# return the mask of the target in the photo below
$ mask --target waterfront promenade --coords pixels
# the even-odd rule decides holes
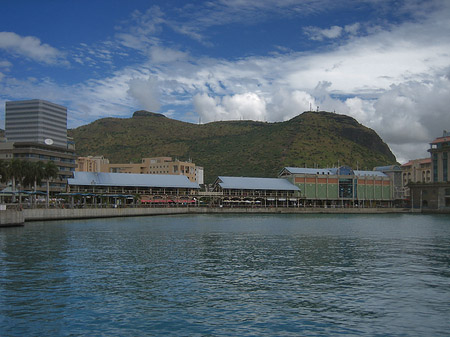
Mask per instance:
[[[73,219],[105,218],[114,217],[150,216],[163,215],[190,214],[376,214],[399,213],[410,213],[411,209],[399,208],[344,208],[290,207],[247,208],[243,207],[237,208],[215,207],[164,207],[134,208],[131,207],[127,208],[76,208],[72,209],[54,208],[40,208],[17,210],[10,209],[0,212],[0,226],[20,225],[30,221]]]

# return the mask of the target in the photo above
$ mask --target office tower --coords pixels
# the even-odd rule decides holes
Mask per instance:
[[[32,142],[62,147],[67,147],[67,108],[60,105],[43,100],[37,99],[31,100],[5,102],[5,135],[8,142]]]

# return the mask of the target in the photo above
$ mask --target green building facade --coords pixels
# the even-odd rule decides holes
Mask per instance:
[[[325,169],[298,168],[286,167],[281,171],[280,176],[287,179],[292,183],[300,188],[302,197],[309,206],[311,204],[323,206],[365,206],[369,207],[386,205],[390,207],[393,200],[393,184],[390,177],[383,173],[378,171],[355,171],[348,167]]]

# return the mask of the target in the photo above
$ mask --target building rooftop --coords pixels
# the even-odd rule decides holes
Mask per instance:
[[[326,174],[330,175],[335,174],[331,169],[325,168],[327,169],[312,168],[308,168],[290,167],[285,167],[284,170],[285,170],[292,174]]]
[[[371,171],[355,170],[354,172],[355,176],[362,177],[369,176],[384,177],[388,177],[386,174],[380,171]]]
[[[387,177],[387,175],[380,171],[373,171],[353,170],[350,168],[345,166],[340,168],[324,168],[326,169],[307,168],[287,167],[283,169],[292,174],[300,174],[323,175],[350,175],[354,174],[356,176],[370,176]]]
[[[289,182],[288,180],[280,178],[265,178],[243,177],[233,177],[219,176],[216,181],[223,189],[229,189],[252,190],[273,190],[296,191],[301,191],[298,187]]]
[[[88,185],[109,186],[144,187],[175,188],[188,188],[199,189],[199,184],[192,182],[184,175],[168,175],[146,174],[111,173],[95,172],[74,172],[74,178],[68,179],[68,185]]]
[[[424,164],[431,163],[431,159],[429,156],[428,158],[424,158],[418,159],[410,160],[406,163],[401,165],[403,167],[405,167],[413,165],[414,163],[419,164]]]
[[[439,137],[435,139],[435,140],[430,143],[431,144],[437,144],[445,142],[450,142],[450,136],[445,136],[447,137]]]
[[[374,168],[373,170],[376,171],[383,171],[381,172],[388,171],[400,171],[401,169],[399,165],[387,165],[385,166],[379,166]]]

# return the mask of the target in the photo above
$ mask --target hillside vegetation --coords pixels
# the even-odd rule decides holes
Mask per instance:
[[[326,112],[305,112],[286,122],[271,123],[250,121],[233,121],[215,122],[199,125],[173,120],[162,115],[145,111],[136,111],[132,118],[123,119],[115,118],[105,118],[69,131],[69,135],[74,138],[78,156],[103,155],[113,163],[140,162],[143,157],[169,156],[183,160],[191,159],[196,165],[205,167],[205,182],[212,182],[218,175],[275,177],[284,166],[312,167],[331,167],[339,165],[348,165],[356,169],[371,169],[375,166],[395,163],[396,159],[388,147],[374,131],[360,124],[352,117]]]

